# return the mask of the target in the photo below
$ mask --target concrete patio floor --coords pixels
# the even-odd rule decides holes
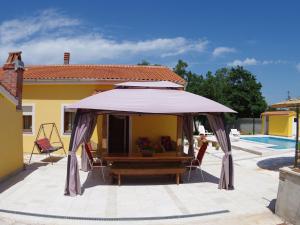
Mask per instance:
[[[268,225],[282,224],[282,220],[273,214],[271,210],[274,206],[278,187],[278,168],[293,163],[292,153],[273,156],[263,157],[238,150],[233,150],[233,154],[235,166],[235,190],[231,191],[219,190],[217,186],[223,152],[210,148],[204,158],[202,168],[204,173],[205,181],[201,180],[200,172],[194,171],[191,181],[187,183],[187,177],[183,177],[184,183],[179,185],[174,184],[174,180],[167,177],[139,178],[125,178],[122,186],[111,185],[102,181],[99,169],[89,173],[80,172],[84,192],[82,196],[70,197],[63,195],[66,172],[66,158],[59,160],[52,165],[42,161],[43,157],[34,156],[34,162],[24,171],[0,184],[0,224],[116,224],[233,224],[264,224]]]

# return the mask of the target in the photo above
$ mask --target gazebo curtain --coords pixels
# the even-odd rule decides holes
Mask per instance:
[[[184,115],[183,118],[183,128],[184,134],[187,139],[189,144],[188,153],[189,156],[194,156],[194,147],[193,130],[193,116],[191,115]]]
[[[89,138],[94,128],[94,120],[96,119],[97,115],[95,112],[91,111],[78,110],[76,113],[74,123],[74,128],[73,128],[69,147],[66,182],[65,189],[65,195],[75,196],[76,195],[81,194],[81,186],[79,174],[78,163],[76,155],[77,150],[83,142]]]
[[[91,167],[89,161],[88,156],[85,150],[85,146],[84,143],[86,143],[90,141],[92,135],[97,123],[97,116],[94,116],[93,120],[91,122],[91,129],[89,129],[85,139],[84,140],[82,144],[81,159],[81,170],[87,172],[91,170]]]
[[[212,113],[214,114],[208,114],[207,117],[211,128],[214,132],[219,143],[221,148],[225,154],[223,157],[222,162],[222,166],[219,184],[219,189],[232,189],[234,188],[233,173],[234,173],[233,168],[233,159],[231,153],[231,145],[228,132],[226,132],[224,116],[224,114],[216,113]]]

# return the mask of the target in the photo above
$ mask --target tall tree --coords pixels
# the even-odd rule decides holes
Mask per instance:
[[[151,64],[149,61],[145,60],[140,61],[142,62],[137,63],[137,65],[144,66],[161,66],[161,64]]]
[[[213,75],[209,70],[208,73],[207,73],[200,91],[200,94],[208,98],[216,101],[222,104],[229,106],[228,100],[226,95],[224,95],[224,90],[225,92],[227,84],[226,81],[226,77],[228,73],[227,69],[226,68],[224,69],[220,69],[216,71],[215,75]]]
[[[267,104],[264,97],[263,98],[261,90],[262,86],[261,83],[257,81],[255,76],[250,72],[246,70],[242,67],[239,66],[235,68],[231,68],[226,79],[227,86],[224,94],[226,95],[230,106],[238,112],[238,117],[259,117],[261,113],[265,111],[267,107]]]
[[[186,91],[196,94],[201,95],[202,88],[204,80],[202,75],[200,75],[193,73],[190,71],[189,70],[186,74],[186,83],[187,81]]]
[[[187,70],[188,64],[184,61],[180,59],[176,65],[173,69],[173,71],[184,79],[187,80],[187,75],[188,71]]]
[[[140,62],[136,64],[138,65],[142,65],[147,66],[151,65],[149,61],[148,63],[148,61],[144,59]]]
[[[178,62],[174,68],[173,67],[173,71],[184,79],[185,79],[186,83],[186,91],[196,94],[201,95],[201,93],[203,82],[203,76],[192,72],[187,70],[188,65],[185,61],[181,60],[178,60]],[[194,127],[197,134],[200,132],[198,132],[198,128],[196,125],[196,121],[202,120],[201,121],[202,125],[204,120],[198,116],[196,117],[194,117]]]

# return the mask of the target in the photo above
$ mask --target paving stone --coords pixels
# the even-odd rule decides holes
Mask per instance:
[[[15,221],[14,220],[9,218],[5,218],[0,216],[0,224],[3,225],[1,224],[6,225],[10,225],[14,223]]]
[[[237,150],[232,151],[235,162],[235,191],[218,190],[218,183],[223,153],[209,148],[204,158],[202,167],[205,178],[203,182],[199,173],[195,173],[189,183],[184,176],[185,183],[178,185],[168,183],[161,185],[153,179],[132,179],[122,186],[111,185],[102,181],[97,170],[88,174],[80,171],[81,181],[85,188],[82,196],[68,197],[63,195],[67,162],[65,158],[53,164],[39,164],[40,157],[34,157],[34,163],[28,166],[27,170],[0,185],[0,209],[15,211],[67,216],[90,217],[146,217],[169,216],[189,214],[205,214],[202,216],[179,219],[144,221],[130,221],[130,224],[201,224],[265,224],[269,225],[283,222],[267,208],[271,201],[277,197],[278,177],[278,170],[271,170],[277,166],[273,162],[263,161],[272,165],[269,169],[259,168],[259,162],[276,157],[288,157],[293,156],[286,153],[281,155],[258,157],[250,153]],[[0,215],[0,225],[23,224],[67,225],[84,224],[128,224],[128,221],[108,221],[68,220],[17,215],[6,213],[4,218]],[[224,210],[229,212],[209,215],[204,215]],[[163,176],[159,181],[165,182]],[[276,161],[282,164],[282,159]]]

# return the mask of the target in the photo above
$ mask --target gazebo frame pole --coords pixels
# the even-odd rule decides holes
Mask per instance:
[[[295,157],[294,166],[295,168],[298,167],[298,147],[299,139],[298,141],[299,137],[299,106],[297,106],[296,111],[296,119],[297,117],[296,122],[296,139],[295,144],[296,142],[295,146],[296,144],[295,149]]]

